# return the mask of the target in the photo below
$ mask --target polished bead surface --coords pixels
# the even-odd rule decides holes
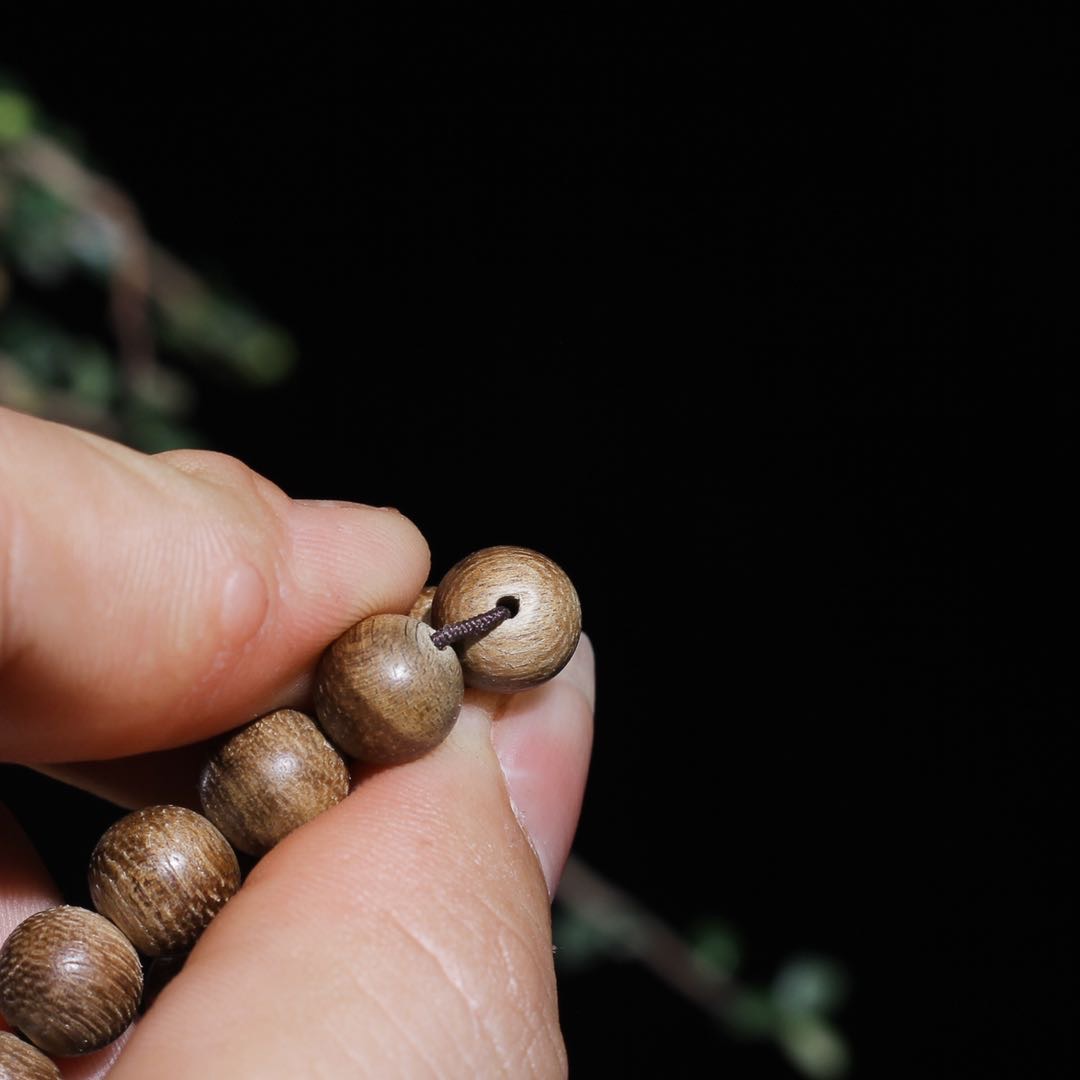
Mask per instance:
[[[9,1032],[0,1032],[0,1080],[62,1080],[58,1066],[33,1046]]]
[[[91,856],[89,875],[90,894],[97,910],[115,923],[141,952],[151,957],[187,951],[240,884],[240,871],[235,853],[220,831],[205,817],[187,808],[167,805],[150,807],[133,812],[112,825],[100,839]]]
[[[205,814],[237,849],[260,857],[286,835],[345,798],[349,791],[350,779],[348,767],[311,718],[296,710],[282,709],[258,719],[227,740],[208,761],[200,777],[200,798]]]
[[[394,764],[414,759],[440,743],[450,731],[459,712],[464,690],[460,664],[452,649],[439,650],[431,643],[432,627],[410,617],[394,614],[381,614],[367,618],[347,631],[324,654],[317,673],[315,693],[316,715],[325,733],[348,755],[374,764]]]
[[[432,623],[436,628],[465,620],[502,604],[515,613],[481,638],[456,644],[467,686],[511,693],[535,686],[553,677],[565,666],[575,651],[581,633],[581,608],[577,593],[567,574],[552,560],[530,549],[503,545],[477,551],[454,565],[439,584],[432,607]]]
[[[33,1043],[48,1054],[71,1056],[95,1051],[116,1039],[127,1027],[135,1015],[142,989],[142,967],[137,953],[123,933],[102,916],[82,908],[64,905],[36,913],[17,926],[0,949],[0,1011],[9,1024],[21,1030]]]

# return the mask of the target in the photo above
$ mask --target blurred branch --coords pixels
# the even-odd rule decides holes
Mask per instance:
[[[3,355],[0,401],[121,438],[150,451],[192,442],[196,435],[177,422],[190,408],[194,394],[182,373],[159,362],[162,349],[204,362],[246,384],[269,385],[282,379],[292,367],[295,350],[289,335],[206,282],[148,235],[134,201],[119,185],[90,168],[63,141],[51,134],[28,95],[6,84],[0,74],[0,315],[0,351]],[[28,312],[18,286],[22,279],[38,290],[55,290],[74,272],[99,282],[105,291],[107,323],[115,350],[65,332],[53,317]]]
[[[32,379],[12,357],[0,351],[0,402],[22,411],[38,415],[117,439],[121,434],[119,421],[108,413],[107,409],[73,392],[54,387],[43,386]]]
[[[642,963],[674,990],[720,1022],[726,1022],[728,1008],[739,989],[732,976],[703,966],[688,943],[633,897],[602,877],[574,853],[568,861],[559,886],[558,899],[578,916],[613,938],[626,955]]]
[[[88,168],[70,148],[44,130],[29,96],[0,82],[0,252],[12,260],[0,269],[0,402],[122,439],[148,450],[197,443],[197,434],[176,421],[190,409],[193,393],[184,377],[159,362],[159,347],[218,363],[243,382],[266,385],[282,378],[291,367],[294,351],[290,337],[238,303],[225,298],[147,235],[133,200],[116,184]],[[831,1080],[847,1072],[848,1049],[824,1016],[842,997],[843,979],[833,964],[815,957],[789,961],[768,990],[749,987],[734,977],[740,948],[732,931],[714,920],[694,942],[685,939],[625,891],[612,884],[576,856],[570,856],[558,894],[557,957],[562,965],[616,957],[633,959],[736,1036],[776,1039],[794,1065],[809,1077]],[[51,319],[13,305],[18,271],[39,288],[55,288],[72,269],[101,281],[108,294],[108,317],[120,364],[97,342],[71,335]]]
[[[130,380],[154,366],[154,341],[148,307],[152,285],[151,265],[153,250],[133,203],[118,187],[87,169],[61,146],[47,136],[32,134],[18,141],[7,157],[6,165],[13,175],[34,182],[79,214],[84,227],[99,229],[112,254],[107,266],[111,322],[121,360]]]
[[[62,257],[104,274],[110,293],[111,324],[127,369],[136,374],[154,365],[154,339],[150,316],[151,305],[159,311],[169,343],[186,352],[220,355],[238,375],[256,382],[274,382],[288,372],[294,351],[286,334],[216,294],[195,272],[148,237],[132,200],[116,185],[85,167],[67,149],[48,136],[32,132],[0,149],[0,181],[29,183],[70,217],[63,232],[67,250],[50,252],[54,261]],[[34,274],[38,252],[31,248],[30,257],[23,259],[25,269]],[[7,201],[14,201],[20,193],[15,189]]]
[[[838,1006],[846,990],[846,980],[832,962],[819,958],[797,958],[784,966],[768,990],[752,988],[739,981],[725,966],[737,964],[738,952],[728,931],[715,929],[695,944],[685,939],[632,896],[589,867],[578,855],[570,854],[556,897],[566,914],[556,925],[557,959],[564,947],[559,940],[568,941],[573,962],[581,963],[604,953],[640,962],[661,981],[735,1035],[753,1038],[773,1038],[803,1075],[820,1080],[836,1080],[848,1073],[850,1054],[843,1040],[824,1015]]]

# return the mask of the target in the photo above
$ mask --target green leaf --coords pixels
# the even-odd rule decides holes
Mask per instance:
[[[67,244],[72,260],[79,263],[93,275],[103,277],[112,271],[124,254],[125,240],[122,232],[115,222],[104,214],[91,211],[73,215],[67,229]]]
[[[74,216],[70,207],[46,189],[34,183],[22,182],[13,185],[6,234],[6,242],[21,270],[42,285],[54,285],[61,279],[77,258],[71,244],[71,228]]]
[[[186,414],[192,409],[195,399],[195,393],[189,381],[176,372],[160,366],[156,366],[146,370],[137,372],[130,381],[130,387],[136,399],[150,409],[165,415],[177,416]]]
[[[161,339],[169,347],[195,358],[216,360],[246,382],[264,386],[278,382],[291,371],[295,358],[295,348],[291,339],[285,332],[263,320],[242,306],[205,291],[198,291],[161,306],[159,310]]]
[[[115,369],[108,355],[101,349],[84,347],[72,352],[70,358],[69,382],[71,391],[80,399],[95,405],[108,406],[116,390],[117,379]]]
[[[278,382],[291,371],[294,360],[294,348],[288,336],[277,329],[264,325],[254,327],[236,343],[235,352],[240,367],[254,382],[266,385]]]
[[[11,88],[0,88],[0,147],[17,141],[25,137],[33,129],[34,117],[34,107],[26,96]]]
[[[732,1034],[745,1038],[762,1038],[771,1035],[777,1026],[777,1013],[769,993],[752,989],[744,989],[737,993],[725,1009],[725,1021]]]
[[[812,1080],[835,1080],[846,1075],[850,1067],[850,1056],[847,1046],[837,1032],[825,1021],[815,1017],[802,1017],[789,1020],[782,1024],[778,1034],[780,1044],[788,1058],[797,1069]]]
[[[135,401],[125,410],[122,418],[125,439],[131,446],[149,453],[154,453],[166,450],[199,447],[203,441],[195,430]]]
[[[737,969],[742,957],[742,950],[740,942],[734,930],[727,924],[718,920],[710,920],[698,926],[691,936],[691,942],[696,961],[707,970],[727,975],[733,974]]]
[[[821,957],[806,956],[791,960],[779,972],[773,982],[773,999],[778,1008],[784,1013],[798,1016],[812,1014],[823,1014],[835,1009],[843,1002],[847,992],[848,980],[843,970],[831,960]]]

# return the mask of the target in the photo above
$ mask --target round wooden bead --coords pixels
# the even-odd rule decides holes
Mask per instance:
[[[121,1035],[135,1015],[142,989],[142,969],[138,955],[129,940],[108,919],[86,909],[64,905],[36,913],[17,926],[0,949],[0,1011],[9,1024],[20,1029],[34,1044],[47,1053],[62,1056],[78,1055],[99,1049]]]
[[[202,815],[183,807],[164,805],[140,809],[119,820],[104,833],[92,853],[88,878],[91,896],[98,911],[117,925],[140,951],[149,956],[169,955],[190,949],[202,931],[240,886],[240,872],[235,852],[216,827]]]
[[[61,1080],[61,1074],[57,1066],[36,1048],[9,1032],[0,1032],[0,1080]]]
[[[435,594],[437,590],[437,586],[428,586],[423,589],[417,597],[409,612],[409,616],[422,622],[430,624],[431,620],[430,615]]]
[[[338,747],[351,756],[373,764],[395,764],[414,759],[440,743],[450,731],[460,710],[464,689],[460,664],[452,648],[439,650],[431,643],[432,627],[412,618],[395,614],[381,614],[367,618],[346,631],[324,654],[317,674],[315,690],[316,713],[321,726]]]
[[[562,669],[574,653],[581,633],[581,607],[575,588],[563,570],[548,557],[523,547],[499,546],[476,551],[455,565],[439,584],[432,607],[432,622],[435,628],[462,621],[501,605],[510,607],[514,614],[481,638],[456,644],[467,686],[503,692],[521,691],[550,679]]]
[[[260,857],[286,835],[340,801],[349,793],[350,775],[345,762],[308,715],[284,708],[254,721],[225,742],[209,760],[201,773],[199,789],[204,813],[237,849]]]

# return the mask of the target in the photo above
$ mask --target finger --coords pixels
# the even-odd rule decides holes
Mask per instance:
[[[4,940],[17,925],[31,915],[62,902],[57,889],[26,836],[8,809],[0,803],[0,941]]]
[[[262,860],[201,938],[183,970],[144,1019],[117,1069],[116,1078],[205,1076],[209,1060],[221,1076],[549,1076],[565,1074],[565,1057],[558,1024],[550,931],[549,892],[537,853],[556,874],[580,803],[591,731],[586,695],[590,683],[587,644],[576,663],[556,679],[545,694],[524,695],[497,724],[523,726],[499,737],[516,745],[509,776],[531,839],[520,826],[492,740],[491,717],[501,699],[472,693],[448,741],[418,762],[368,775],[347,799],[286,838]],[[545,776],[562,811],[544,803],[538,792]],[[525,766],[525,745],[539,751],[535,769]]]
[[[429,565],[426,545],[413,525],[395,512],[354,505],[298,503],[233,459],[210,453],[185,452],[149,457],[87,434],[0,409],[0,717],[0,759],[33,763],[105,758],[181,745],[232,727],[302,692],[318,653],[348,626],[373,611],[406,611],[422,585]]]
[[[511,802],[519,821],[532,842],[551,896],[555,893],[577,827],[591,751],[595,697],[594,655],[590,640],[583,634],[574,656],[560,675],[543,686],[512,696],[493,727],[493,743],[506,779]]]
[[[539,688],[505,699],[493,729],[493,740],[517,817],[533,843],[550,891],[553,895],[577,825],[591,749],[595,684],[593,646],[583,634],[574,657],[557,678]],[[166,802],[201,810],[197,793],[198,775],[219,740],[210,740],[179,748],[108,761],[37,766],[39,771],[129,809]]]
[[[198,779],[201,769],[220,741],[212,738],[173,749],[107,760],[35,765],[36,771],[128,809],[163,803],[185,806],[199,810]]]
[[[52,907],[62,902],[59,892],[26,836],[7,808],[0,804],[0,945],[24,919],[36,912]],[[77,1058],[57,1059],[65,1080],[97,1080],[107,1074],[130,1036],[131,1028],[120,1038],[101,1051]],[[0,1031],[10,1029],[0,1016]]]
[[[35,771],[128,809],[163,803],[185,806],[201,811],[198,794],[199,777],[204,764],[228,736],[228,731],[222,735],[170,749],[110,759],[36,764],[32,766]],[[298,684],[295,691],[284,694],[274,703],[277,708],[295,708],[312,715],[311,695],[305,686]]]

